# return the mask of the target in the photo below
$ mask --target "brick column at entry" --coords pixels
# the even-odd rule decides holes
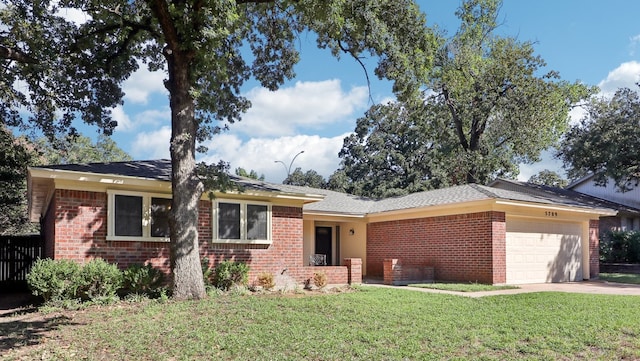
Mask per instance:
[[[402,276],[402,270],[401,265],[398,259],[384,259],[383,264],[383,283],[387,285],[394,285],[396,281],[400,280]]]
[[[362,284],[362,258],[345,258],[344,263],[348,270],[348,284]]]

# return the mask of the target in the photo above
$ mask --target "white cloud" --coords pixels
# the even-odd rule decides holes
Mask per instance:
[[[243,116],[243,121],[231,127],[236,130],[252,136],[282,136],[295,134],[298,129],[303,128],[318,129],[345,120],[357,110],[367,108],[368,91],[366,87],[354,87],[347,92],[343,91],[340,80],[335,79],[318,82],[298,82],[292,87],[285,88],[272,92],[264,88],[254,88],[245,95],[252,101],[252,108]]]
[[[549,170],[554,171],[561,175],[562,177],[566,177],[566,174],[562,167],[562,161],[554,157],[556,150],[554,149],[550,149],[542,152],[541,155],[541,161],[533,164],[520,164],[520,170],[519,174],[517,178],[520,181],[528,181],[530,177],[538,173],[543,170]]]
[[[131,154],[134,159],[168,159],[170,156],[169,149],[169,145],[171,134],[171,129],[169,126],[165,126],[155,131],[139,133],[135,138],[131,147]]]
[[[149,109],[135,115],[135,120],[136,124],[141,125],[148,125],[157,126],[165,124],[170,124],[171,120],[171,111],[169,107],[164,107],[160,109]]]
[[[640,43],[640,34],[633,36],[630,39],[630,43],[629,47],[630,51],[629,52],[631,56],[635,56],[636,55],[636,51]]]
[[[609,97],[613,95],[617,89],[625,87],[637,90],[636,83],[640,81],[640,62],[636,61],[631,61],[623,63],[615,69],[610,72],[605,79],[601,81],[598,85],[601,91],[602,95]]]
[[[198,160],[216,164],[220,159],[230,162],[232,174],[237,167],[243,167],[248,171],[253,169],[259,174],[264,174],[267,181],[279,183],[287,176],[286,169],[291,164],[291,173],[299,166],[303,172],[313,169],[327,179],[338,167],[339,163],[338,153],[342,147],[343,140],[349,133],[327,138],[316,135],[305,135],[287,136],[273,139],[265,138],[254,138],[244,142],[235,135],[227,134],[217,136],[208,144],[209,150],[207,155]],[[293,158],[301,151],[305,151],[298,156],[292,164]],[[285,165],[275,161],[282,161]]]
[[[81,25],[92,19],[92,17],[86,13],[81,10],[73,8],[59,8],[55,15],[59,16],[65,19],[65,20],[73,22],[76,25]]]
[[[123,88],[125,101],[129,101],[133,103],[142,104],[147,104],[149,96],[153,93],[167,93],[166,89],[163,82],[166,77],[165,73],[161,71],[150,72],[145,64],[140,63],[140,68],[129,77],[123,84]]]
[[[127,131],[132,129],[133,125],[129,117],[125,112],[122,106],[117,106],[111,110],[111,115],[113,120],[117,121],[118,124],[116,129],[120,131]]]
[[[587,111],[585,107],[581,106],[576,106],[569,111],[570,122],[570,126],[578,123],[587,115]]]
[[[122,106],[117,106],[112,111],[112,118],[118,122],[117,131],[130,132],[144,126],[158,127],[164,125],[170,124],[171,118],[171,112],[169,108],[165,106],[160,109],[148,109],[134,115],[132,120],[130,116],[127,114]]]

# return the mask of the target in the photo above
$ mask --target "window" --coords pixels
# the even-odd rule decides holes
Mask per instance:
[[[171,199],[161,198],[151,197],[151,237],[169,237],[169,226],[168,219],[169,211],[171,207]]]
[[[240,204],[226,203],[219,203],[218,230],[218,239],[240,239],[241,234],[240,229],[241,223]]]
[[[171,199],[165,195],[147,194],[134,192],[114,191],[108,191],[108,225],[107,240],[158,241],[169,241],[168,213],[171,206]]]
[[[114,209],[115,215],[115,236],[125,236],[142,237],[142,197],[135,196],[115,195],[115,205]]]
[[[270,225],[271,217],[271,206],[267,204],[251,203],[246,202],[222,200],[214,203],[214,224],[216,228],[214,232],[215,237],[214,242],[221,243],[240,243],[271,244],[271,239]]]

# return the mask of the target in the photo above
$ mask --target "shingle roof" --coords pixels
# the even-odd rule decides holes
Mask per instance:
[[[640,214],[640,209],[635,208],[575,191],[570,189],[566,189],[506,179],[498,179],[489,185],[495,189],[507,189],[516,191],[520,193],[538,196],[556,200],[565,204],[581,206],[587,206],[595,208],[612,209],[622,212]]]
[[[171,161],[167,159],[162,159],[158,160],[148,160],[98,163],[78,164],[51,165],[39,167],[32,167],[35,168],[61,170],[101,174],[108,174],[162,180],[167,181],[171,181]]]
[[[376,201],[365,197],[361,197],[329,190],[306,187],[287,185],[280,185],[282,189],[294,193],[317,194],[324,196],[323,201],[307,204],[303,207],[305,211],[335,213],[357,215],[366,215],[369,211],[371,207]]]
[[[38,169],[47,169],[60,170],[98,174],[133,177],[166,181],[171,181],[171,161],[167,159],[160,159],[158,160],[143,160],[116,162],[53,165],[38,167],[31,167]],[[238,184],[248,189],[265,191],[270,192],[288,192],[285,190],[281,189],[280,185],[232,175],[230,175],[231,179]],[[312,192],[309,194],[318,194]]]
[[[612,202],[595,202],[593,198],[574,191],[562,190],[546,190],[542,186],[535,191],[526,192],[525,189],[504,189],[472,184],[463,185],[378,200],[327,190],[314,188],[271,183],[237,176],[231,176],[232,180],[248,189],[283,193],[324,197],[322,201],[305,204],[304,210],[310,212],[362,215],[409,209],[493,199],[518,201],[545,204],[555,204],[585,208],[618,209],[611,206]],[[35,168],[61,170],[135,177],[167,181],[171,180],[171,160],[162,159],[156,160],[101,163],[56,165]]]

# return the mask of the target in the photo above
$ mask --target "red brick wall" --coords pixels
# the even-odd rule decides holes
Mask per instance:
[[[169,244],[164,242],[107,241],[107,194],[84,191],[61,190],[57,189],[50,207],[52,232],[46,227],[47,246],[52,248],[50,256],[55,259],[71,259],[83,263],[99,257],[116,264],[123,269],[134,263],[149,263],[169,273]],[[207,257],[212,266],[223,260],[233,260],[247,262],[250,266],[250,283],[262,272],[277,274],[285,272],[301,283],[320,270],[319,267],[303,267],[303,234],[302,207],[272,206],[272,237],[273,241],[272,245],[212,244],[212,218],[211,201],[201,201],[199,208],[199,221],[198,226],[201,257]],[[327,275],[329,283],[348,283],[347,267],[321,267]]]
[[[589,220],[589,255],[590,275],[589,275],[591,279],[600,277],[599,276],[599,220]]]
[[[41,234],[43,235],[44,245],[44,258],[54,258],[54,252],[55,230],[55,197],[53,197],[49,206],[45,214],[41,224]]]
[[[117,263],[119,267],[123,269],[133,264],[140,263],[149,263],[168,272],[170,266],[168,261],[169,253],[168,244],[163,242],[111,241],[106,241],[107,229],[107,194],[94,192],[56,189],[53,205],[55,212],[55,242],[53,259],[69,259],[76,260],[80,263],[84,263],[94,258],[102,258],[111,263]]]
[[[506,283],[506,221],[504,212],[491,212],[492,232],[493,241],[492,246],[492,259],[493,265],[492,284],[501,284]]]
[[[504,283],[506,277],[505,254],[505,243],[506,233],[504,212],[481,212],[469,214],[369,223],[367,234],[367,273],[373,276],[383,276],[383,262],[385,258],[397,258],[404,264],[433,266],[436,280],[461,281],[474,281],[486,283]]]

